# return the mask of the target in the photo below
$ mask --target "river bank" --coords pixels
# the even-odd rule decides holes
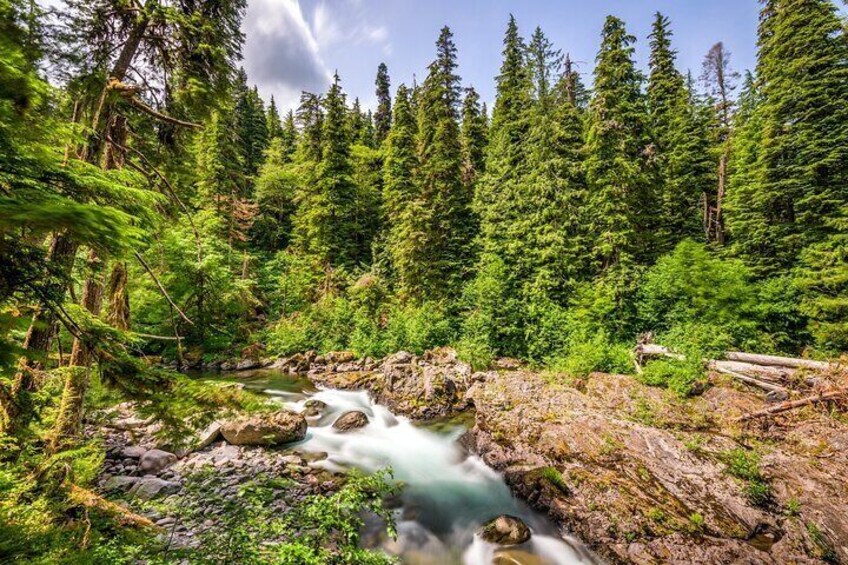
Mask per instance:
[[[433,438],[420,436],[410,421],[400,428],[395,416],[408,416],[412,421],[431,422],[474,414],[473,426],[458,441],[504,477],[512,492],[546,515],[565,532],[572,532],[601,558],[614,563],[786,563],[817,563],[848,558],[848,508],[846,504],[848,425],[837,417],[809,410],[751,428],[734,423],[734,417],[761,406],[760,397],[718,377],[702,396],[685,400],[622,375],[595,374],[582,381],[523,370],[513,361],[502,361],[498,370],[475,373],[449,350],[437,350],[418,357],[401,351],[380,362],[354,359],[349,354],[307,355],[274,361],[272,382],[251,371],[226,374],[247,386],[275,395],[288,410],[305,411],[307,399],[336,407],[329,412],[321,410],[309,419],[314,438],[301,445],[300,454],[214,444],[174,464],[172,472],[210,464],[230,474],[234,486],[251,476],[257,462],[302,486],[301,494],[331,492],[352,461],[369,461],[361,467],[374,469],[381,460],[403,464],[379,446],[424,444]],[[407,539],[418,539],[416,550],[433,543],[419,516],[431,510],[407,501],[399,514]],[[342,440],[329,426],[344,409],[367,412],[369,433]],[[414,460],[419,467],[430,460],[468,457],[447,447],[456,437]],[[485,475],[485,469],[446,465],[460,482]],[[307,382],[330,389],[362,391],[348,393],[302,394]],[[300,391],[283,390],[283,383],[299,380]],[[419,470],[413,466],[400,472],[406,482]],[[387,544],[384,537],[370,536],[371,545]],[[397,553],[410,550],[394,545]],[[464,545],[472,533],[464,531]]]

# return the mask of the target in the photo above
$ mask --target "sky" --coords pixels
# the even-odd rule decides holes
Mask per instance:
[[[387,63],[393,91],[401,83],[411,84],[414,74],[420,83],[435,54],[435,41],[443,25],[451,27],[458,50],[459,72],[464,86],[474,86],[490,107],[495,97],[494,79],[500,66],[503,36],[510,13],[516,17],[522,36],[529,37],[538,25],[557,48],[577,62],[586,82],[590,83],[604,18],[611,14],[623,19],[630,34],[635,36],[637,64],[645,70],[648,57],[648,36],[656,10],[671,18],[673,47],[678,51],[678,69],[699,75],[704,55],[715,42],[723,41],[732,54],[732,66],[740,72],[755,66],[757,25],[759,4],[756,0],[334,0],[249,0],[243,30],[246,35],[243,63],[251,83],[256,84],[266,101],[272,94],[282,111],[295,107],[302,91],[325,92],[336,70],[350,99],[359,97],[364,108],[375,108],[374,80],[378,63]]]

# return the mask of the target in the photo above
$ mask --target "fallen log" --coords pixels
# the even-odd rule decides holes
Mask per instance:
[[[786,382],[792,379],[796,373],[796,369],[787,367],[773,366],[768,366],[738,361],[720,360],[715,360],[711,362],[715,370],[723,369],[751,375],[755,375],[766,380],[771,380],[777,382]]]
[[[788,411],[809,405],[841,399],[848,399],[848,388],[844,388],[811,396],[796,400],[784,402],[756,412],[750,413],[739,417],[734,421],[741,422],[772,415]]]
[[[683,355],[671,352],[667,347],[661,345],[650,343],[640,343],[633,349],[638,359],[665,357],[681,360],[686,359]]]
[[[74,503],[88,508],[92,508],[100,511],[114,518],[120,525],[145,529],[160,530],[158,526],[146,517],[139,515],[124,507],[108,500],[93,491],[75,485],[71,485],[69,495],[69,500]]]
[[[789,367],[792,368],[807,368],[822,371],[833,369],[837,366],[832,363],[805,359],[756,354],[732,351],[728,351],[725,355],[726,359],[730,361],[735,361],[764,366]]]
[[[713,363],[713,369],[717,372],[731,376],[738,380],[766,391],[771,392],[779,393],[788,397],[790,390],[782,386],[743,374],[723,367],[717,363]]]

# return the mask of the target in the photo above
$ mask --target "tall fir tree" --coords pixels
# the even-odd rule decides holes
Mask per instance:
[[[377,146],[381,145],[388,136],[392,122],[392,110],[390,90],[390,79],[387,67],[384,62],[379,64],[375,84],[376,88],[377,106],[374,116],[374,138]]]
[[[428,75],[421,88],[418,112],[419,184],[419,198],[422,204],[421,230],[409,244],[419,248],[414,254],[422,257],[421,278],[410,285],[414,290],[411,294],[424,299],[443,299],[458,291],[470,267],[469,245],[474,235],[474,225],[470,207],[471,193],[462,181],[462,152],[459,123],[460,79],[456,72],[456,49],[450,29],[444,26],[436,43],[438,57],[429,65]]]
[[[241,152],[245,175],[252,177],[256,175],[258,169],[264,158],[264,152],[267,148],[269,138],[267,116],[264,108],[264,104],[255,87],[249,89],[245,70],[240,69],[235,90],[234,118],[238,144]]]
[[[727,218],[736,251],[761,274],[771,274],[796,266],[799,255],[805,247],[826,241],[837,229],[832,219],[838,216],[848,202],[848,48],[844,27],[833,3],[828,0],[768,0],[763,4],[758,32],[758,49],[757,75],[761,100],[756,109],[762,130],[754,176],[749,186],[733,188],[750,195],[751,201],[743,205],[752,208],[763,218],[763,222],[752,222],[729,211]]]
[[[642,75],[635,67],[633,60],[635,38],[627,33],[623,21],[610,15],[603,26],[602,43],[596,61],[594,87],[590,110],[585,163],[590,192],[588,205],[590,209],[589,228],[596,238],[593,252],[599,269],[604,270],[654,256],[654,244],[651,230],[654,224],[651,220],[657,214],[657,204],[650,188],[650,178],[647,172],[647,111],[644,97],[641,91]]]
[[[292,159],[298,144],[298,132],[294,113],[291,109],[286,115],[281,127],[279,137],[282,154],[288,162]]]
[[[410,243],[423,228],[418,224],[422,217],[416,179],[418,160],[416,140],[417,126],[412,110],[409,91],[403,83],[397,89],[393,111],[392,128],[387,138],[383,174],[383,213],[387,230],[386,243],[398,292],[403,297],[414,295],[416,291],[416,283],[424,277],[419,271],[425,258],[416,254],[421,250]]]
[[[274,139],[279,139],[282,135],[282,122],[273,96],[271,96],[266,117],[266,126],[269,142]]]
[[[356,189],[352,179],[352,169],[350,161],[350,132],[347,107],[339,78],[337,74],[323,102],[323,113],[321,139],[321,157],[315,172],[315,183],[307,182],[301,189],[298,199],[298,207],[293,223],[297,247],[309,256],[316,258],[324,268],[353,265],[358,258],[356,254],[355,225]]]
[[[668,18],[657,12],[654,20],[650,41],[649,77],[647,91],[647,101],[650,120],[650,131],[653,144],[652,160],[660,206],[657,239],[660,252],[668,251],[684,238],[698,238],[702,232],[702,214],[698,211],[703,195],[713,187],[700,181],[704,178],[690,169],[696,165],[692,161],[698,157],[692,150],[703,150],[706,157],[711,153],[709,144],[698,146],[698,141],[707,141],[709,130],[705,127],[700,131],[696,131],[698,125],[707,126],[702,121],[703,114],[697,111],[694,99],[686,88],[684,77],[675,67],[676,52],[671,47],[671,32]],[[691,137],[700,134],[700,140]]]
[[[487,118],[480,103],[480,96],[473,87],[468,87],[465,92],[461,115],[461,138],[463,154],[463,179],[473,192],[473,187],[477,180],[485,171],[485,151],[488,141],[488,127]]]

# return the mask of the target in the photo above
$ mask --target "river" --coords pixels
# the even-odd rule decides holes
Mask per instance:
[[[367,473],[391,466],[397,479],[403,483],[400,507],[394,510],[397,523],[398,540],[387,539],[377,523],[365,535],[368,544],[400,557],[406,565],[567,565],[599,562],[576,538],[561,536],[553,523],[511,494],[502,476],[485,465],[481,459],[468,453],[457,441],[469,425],[460,421],[437,422],[425,425],[414,424],[405,417],[392,414],[386,407],[372,402],[366,392],[316,389],[308,379],[290,376],[273,370],[263,370],[239,381],[249,389],[262,392],[289,409],[303,411],[305,402],[311,398],[327,404],[321,416],[309,419],[309,429],[304,440],[287,448],[306,455],[316,465],[335,471],[357,468]],[[484,541],[473,533],[485,522],[501,513],[520,517],[530,528],[533,535],[527,543],[506,548],[497,547]],[[331,425],[340,415],[351,410],[360,410],[368,416],[369,424],[363,428],[345,433],[338,432]]]

